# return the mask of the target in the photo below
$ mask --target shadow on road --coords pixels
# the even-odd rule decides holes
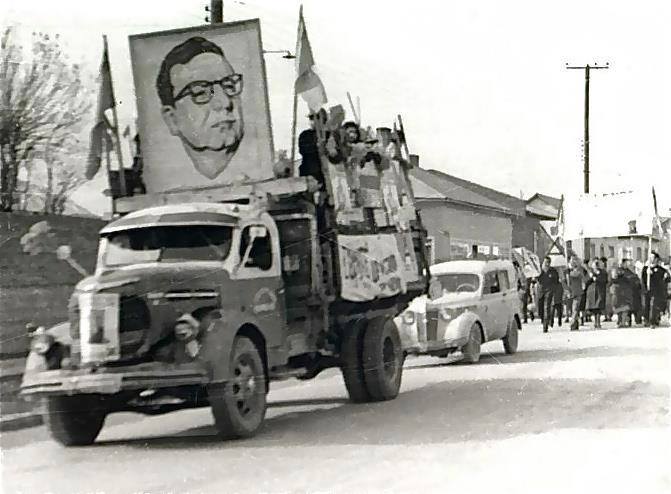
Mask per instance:
[[[407,362],[404,371],[419,369],[459,365],[473,365],[519,363],[531,363],[535,362],[544,363],[556,361],[569,361],[584,358],[609,357],[645,356],[664,355],[669,352],[664,349],[639,348],[604,346],[575,349],[544,349],[524,351],[519,351],[511,356],[503,352],[497,353],[483,350],[478,364],[468,364],[463,361],[447,362],[437,358],[434,362],[413,365],[411,361]]]
[[[557,379],[498,379],[494,381],[441,382],[403,393],[393,401],[363,405],[344,404],[326,409],[298,410],[267,419],[263,430],[255,437],[244,441],[221,442],[212,425],[193,428],[172,436],[104,441],[97,442],[95,446],[101,448],[120,445],[142,448],[194,449],[211,448],[218,442],[221,448],[262,448],[276,446],[284,447],[314,445],[392,445],[401,446],[434,443],[453,443],[462,441],[503,439],[525,434],[535,434],[564,429],[620,429],[663,428],[669,426],[669,386],[638,381],[632,382],[601,380]],[[311,405],[343,403],[340,399],[326,398],[322,400],[309,400]],[[306,401],[286,401],[279,406],[299,406]]]

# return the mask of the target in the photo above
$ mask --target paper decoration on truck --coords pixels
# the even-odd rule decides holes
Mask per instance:
[[[341,287],[341,297],[345,300],[356,302],[368,301],[378,298],[384,298],[406,292],[408,283],[419,280],[415,255],[410,234],[380,234],[378,235],[339,235],[337,242],[339,246],[339,263]]]
[[[267,179],[273,176],[272,161],[273,151],[265,73],[262,57],[260,27],[258,19],[212,26],[205,26],[131,36],[130,44],[144,165],[144,179],[148,192],[152,193],[183,188],[227,184],[238,181]]]

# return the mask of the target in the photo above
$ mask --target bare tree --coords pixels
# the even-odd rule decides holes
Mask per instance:
[[[54,202],[53,193],[60,197],[73,189],[62,182],[74,179],[78,174],[73,168],[84,165],[84,161],[76,157],[84,155],[81,143],[72,138],[81,131],[84,119],[91,107],[92,99],[80,66],[71,62],[63,50],[58,36],[53,37],[42,33],[33,33],[29,51],[21,46],[16,28],[10,27],[3,30],[0,40],[0,211],[11,211],[17,201],[19,171],[24,168],[28,169],[36,159],[42,159],[47,167],[47,193],[52,195],[44,208],[57,212],[63,208],[54,204],[66,201],[59,198]]]

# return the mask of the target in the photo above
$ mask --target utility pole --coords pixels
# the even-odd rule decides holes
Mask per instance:
[[[210,0],[210,6],[209,10],[210,16],[210,24],[216,24],[223,23],[223,0]]]
[[[566,69],[577,69],[585,71],[585,86],[584,109],[584,157],[583,155],[584,167],[583,171],[584,177],[584,193],[589,194],[589,151],[590,147],[589,134],[589,101],[590,79],[590,70],[609,69],[609,62],[602,66],[596,63],[592,65],[588,64],[583,66],[571,66],[566,62]],[[583,256],[586,260],[591,254],[590,242],[589,238],[584,238],[584,252]]]

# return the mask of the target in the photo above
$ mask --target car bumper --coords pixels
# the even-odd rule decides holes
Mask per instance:
[[[96,370],[90,369],[39,371],[24,374],[21,386],[21,394],[29,396],[44,395],[69,395],[90,393],[103,394],[113,394],[126,390],[134,390],[151,389],[192,385],[202,385],[209,382],[209,374],[203,365],[196,363],[183,364],[179,365],[158,363],[153,363],[109,369],[101,368]]]

